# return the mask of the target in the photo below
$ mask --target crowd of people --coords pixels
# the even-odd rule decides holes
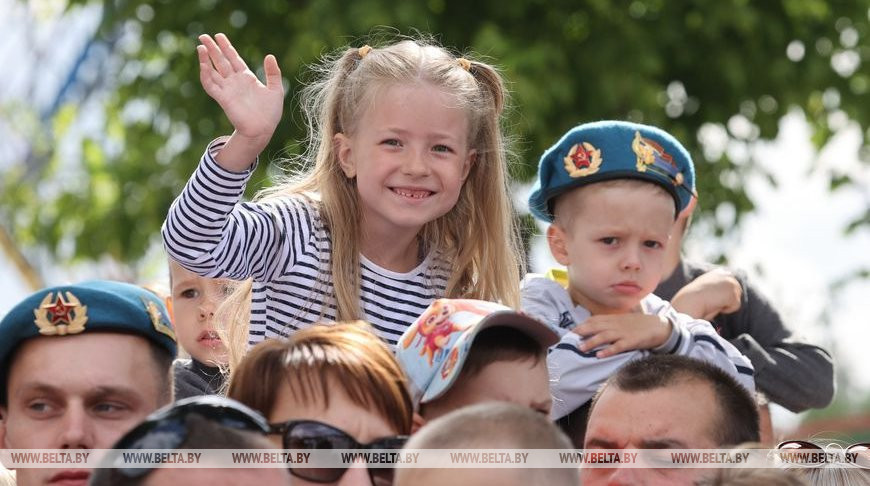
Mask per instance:
[[[498,69],[428,42],[405,40],[378,47],[347,48],[314,68],[317,77],[300,94],[310,132],[304,170],[245,203],[244,188],[281,117],[284,91],[276,58],[266,56],[262,84],[223,34],[201,36],[198,51],[202,86],[228,116],[235,132],[210,143],[193,175],[168,211],[162,234],[169,261],[169,295],[124,282],[94,281],[43,288],[21,302],[0,320],[0,446],[4,449],[245,449],[399,451],[447,449],[552,450],[722,449],[749,444],[772,446],[768,400],[796,412],[826,406],[834,396],[833,362],[826,350],[794,337],[777,312],[743,273],[681,258],[680,246],[698,199],[693,161],[679,140],[657,127],[622,121],[584,123],[573,128],[542,155],[529,205],[534,216],[549,225],[546,237],[553,256],[566,269],[526,275],[508,189],[507,157],[501,119],[508,94]],[[429,468],[385,467],[358,460],[342,467],[220,468],[127,467],[107,457],[98,469],[19,468],[16,484],[398,484],[775,484],[805,484],[804,472],[768,471],[769,479],[708,468],[614,467]],[[850,481],[868,480],[859,467]],[[867,443],[849,449],[867,455]]]

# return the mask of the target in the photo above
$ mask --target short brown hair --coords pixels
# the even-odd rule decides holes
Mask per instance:
[[[482,371],[487,365],[495,362],[510,361],[532,361],[534,365],[546,358],[547,348],[526,333],[515,328],[504,326],[496,326],[483,330],[475,337],[467,358],[461,370],[460,380],[474,376]]]
[[[270,416],[282,384],[287,384],[301,402],[310,403],[321,397],[325,404],[329,405],[328,385],[331,381],[340,385],[355,404],[378,413],[401,434],[410,434],[412,418],[412,404],[405,377],[389,348],[372,331],[370,325],[362,321],[343,323],[321,324],[296,332],[288,340],[267,340],[254,347],[243,359],[232,376],[227,396]]]
[[[752,395],[731,376],[721,369],[710,363],[679,355],[653,355],[626,364],[607,380],[593,398],[589,414],[591,418],[598,400],[608,387],[612,386],[619,390],[630,393],[651,391],[690,381],[707,384],[713,392],[718,408],[713,419],[715,434],[711,437],[718,445],[731,446],[747,442],[758,442],[760,437],[759,424],[759,416],[756,403]]]

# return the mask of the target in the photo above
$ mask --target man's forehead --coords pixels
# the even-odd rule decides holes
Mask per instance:
[[[10,395],[25,389],[37,389],[61,391],[75,389],[78,394],[87,390],[96,390],[136,388],[148,374],[142,375],[143,366],[152,359],[150,345],[146,339],[130,334],[106,332],[57,337],[38,337],[27,340],[20,344],[10,363],[8,382]]]
[[[150,343],[145,339],[134,334],[109,332],[92,332],[87,334],[45,337],[41,336],[25,340],[17,348],[10,363],[10,369],[14,370],[24,365],[36,365],[47,373],[55,367],[68,368],[73,366],[86,367],[93,365],[97,368],[104,366],[109,362],[115,366],[104,371],[110,372],[121,368],[127,363],[137,363],[146,358],[150,358]]]
[[[697,447],[712,440],[713,423],[719,412],[709,385],[694,380],[669,384],[663,387],[640,391],[626,391],[613,386],[607,387],[593,410],[589,420],[589,432],[587,443],[594,441],[610,442],[612,446],[656,448]]]

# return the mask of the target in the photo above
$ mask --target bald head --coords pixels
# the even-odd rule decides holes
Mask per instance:
[[[566,436],[544,415],[522,406],[499,402],[488,402],[459,409],[429,422],[406,444],[405,449],[571,449],[572,445]],[[401,468],[397,470],[396,486],[452,484],[474,485],[497,484],[503,486],[535,484],[570,485],[579,484],[577,469],[549,469],[528,467],[524,469],[475,469],[453,468],[427,469]]]

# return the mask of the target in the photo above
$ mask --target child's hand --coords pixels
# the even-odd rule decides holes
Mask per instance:
[[[654,315],[649,315],[637,313],[623,314],[597,315],[592,316],[571,331],[585,337],[580,349],[585,352],[603,345],[610,344],[596,353],[596,357],[604,358],[628,351],[640,349],[653,349],[665,343],[671,334],[671,324],[666,318]]]
[[[739,283],[732,273],[724,269],[714,269],[700,276],[685,286],[676,293],[671,301],[672,306],[681,313],[687,314],[697,319],[711,320],[721,313],[731,313],[739,310],[741,305],[742,289]]]
[[[235,129],[233,135],[221,151],[217,159],[220,165],[229,170],[239,172],[247,169],[259,153],[264,149],[279,123],[282,112],[284,92],[279,68],[275,56],[267,55],[264,61],[266,84],[262,84],[242,59],[224,34],[217,34],[214,39],[208,35],[200,35],[201,45],[197,46],[201,83],[207,93],[218,102]]]

